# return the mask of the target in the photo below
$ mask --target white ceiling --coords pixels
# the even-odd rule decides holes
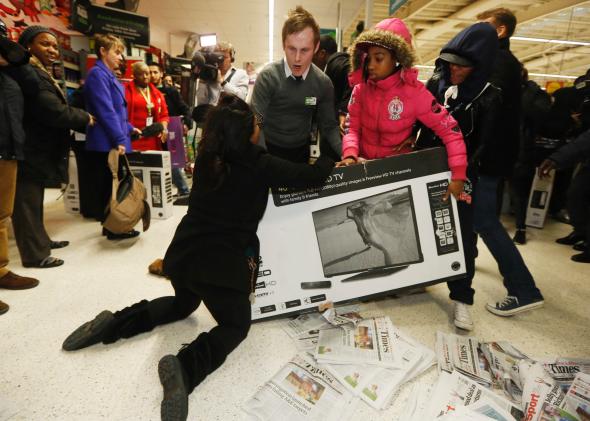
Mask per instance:
[[[476,20],[475,16],[482,11],[494,7],[507,7],[514,11],[519,21],[516,35],[530,37],[567,40],[590,41],[590,1],[566,0],[410,0],[394,15],[404,19],[412,30],[420,64],[432,64],[439,50],[453,35]],[[189,33],[217,33],[219,39],[231,42],[236,48],[238,66],[247,61],[262,63],[268,61],[268,0],[164,0],[141,0],[138,13],[150,16],[152,43],[175,55],[181,53],[185,39]],[[281,28],[288,11],[300,4],[312,13],[322,28],[336,28],[338,19],[337,12],[340,3],[342,10],[343,41],[346,45],[357,21],[364,18],[365,0],[275,0],[274,31],[274,58],[282,57]],[[590,66],[590,48],[559,44],[544,44],[519,41],[512,41],[512,50],[519,59],[524,62],[529,72],[574,75],[583,74]],[[373,24],[388,16],[388,0],[373,0]],[[422,78],[428,77],[428,70],[422,70]],[[537,78],[541,83],[545,78]]]

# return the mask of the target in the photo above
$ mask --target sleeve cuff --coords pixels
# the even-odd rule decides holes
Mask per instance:
[[[354,157],[356,160],[358,157],[358,150],[352,147],[351,147],[344,149],[342,153],[342,158],[349,157]]]
[[[450,169],[452,174],[451,179],[454,180],[466,180],[467,178],[466,174],[467,166],[456,166]]]

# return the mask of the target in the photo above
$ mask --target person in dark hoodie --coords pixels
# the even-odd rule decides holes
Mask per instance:
[[[340,127],[342,127],[348,111],[348,103],[351,97],[352,89],[348,81],[348,75],[351,69],[350,57],[347,52],[337,52],[338,47],[334,38],[329,35],[322,35],[320,38],[320,45],[318,51],[314,54],[313,63],[325,72],[332,82],[334,89],[334,100],[335,112],[339,119]],[[340,159],[335,152],[333,155],[335,159]],[[330,150],[331,154],[331,148],[325,148],[326,151]]]
[[[198,152],[195,168],[195,182],[190,196],[188,211],[178,226],[164,259],[164,271],[171,280],[175,295],[140,302],[115,313],[104,311],[93,320],[81,326],[66,339],[63,345],[63,350],[72,351],[101,342],[107,344],[151,330],[156,326],[184,319],[194,312],[203,301],[219,325],[208,332],[203,332],[189,345],[181,349],[177,355],[167,355],[160,360],[158,370],[164,393],[161,409],[162,421],[185,420],[188,413],[188,394],[224,362],[226,358],[247,336],[251,323],[251,303],[249,299],[253,293],[258,271],[259,241],[256,232],[267,205],[269,186],[305,187],[321,185],[332,170],[335,162],[322,155],[314,165],[290,162],[270,155],[261,147],[256,145],[260,131],[251,108],[237,96],[222,94],[218,104],[208,114]]]
[[[473,303],[474,290],[471,286],[475,270],[474,265],[476,253],[476,232],[480,235],[497,262],[509,295],[500,302],[487,304],[486,308],[494,314],[508,316],[543,305],[543,298],[517,249],[500,222],[496,213],[496,193],[497,179],[493,172],[493,163],[502,150],[502,143],[499,139],[503,130],[499,122],[501,118],[502,96],[499,89],[488,82],[498,46],[495,29],[486,23],[477,23],[461,31],[443,48],[435,64],[436,70],[426,86],[458,122],[466,142],[468,161],[466,191],[471,194],[471,204],[466,201],[458,201],[458,207],[466,264],[466,274],[464,278],[448,283],[451,298],[455,303],[455,326],[469,331],[474,327],[469,308]],[[421,146],[431,146],[439,142],[427,130],[423,130],[417,143]]]

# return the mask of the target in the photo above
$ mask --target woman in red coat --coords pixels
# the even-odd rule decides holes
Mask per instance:
[[[168,132],[167,127],[169,119],[167,106],[163,94],[150,82],[149,67],[143,62],[135,62],[132,67],[134,80],[126,85],[125,90],[125,94],[129,118],[129,122],[135,127],[142,129],[155,123],[162,123],[164,130],[160,134],[156,136],[137,139],[132,141],[133,150],[143,151],[154,150],[163,150],[162,144],[166,141]]]

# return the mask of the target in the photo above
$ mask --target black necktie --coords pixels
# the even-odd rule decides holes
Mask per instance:
[[[303,80],[303,76],[294,76],[295,80],[299,82]]]

